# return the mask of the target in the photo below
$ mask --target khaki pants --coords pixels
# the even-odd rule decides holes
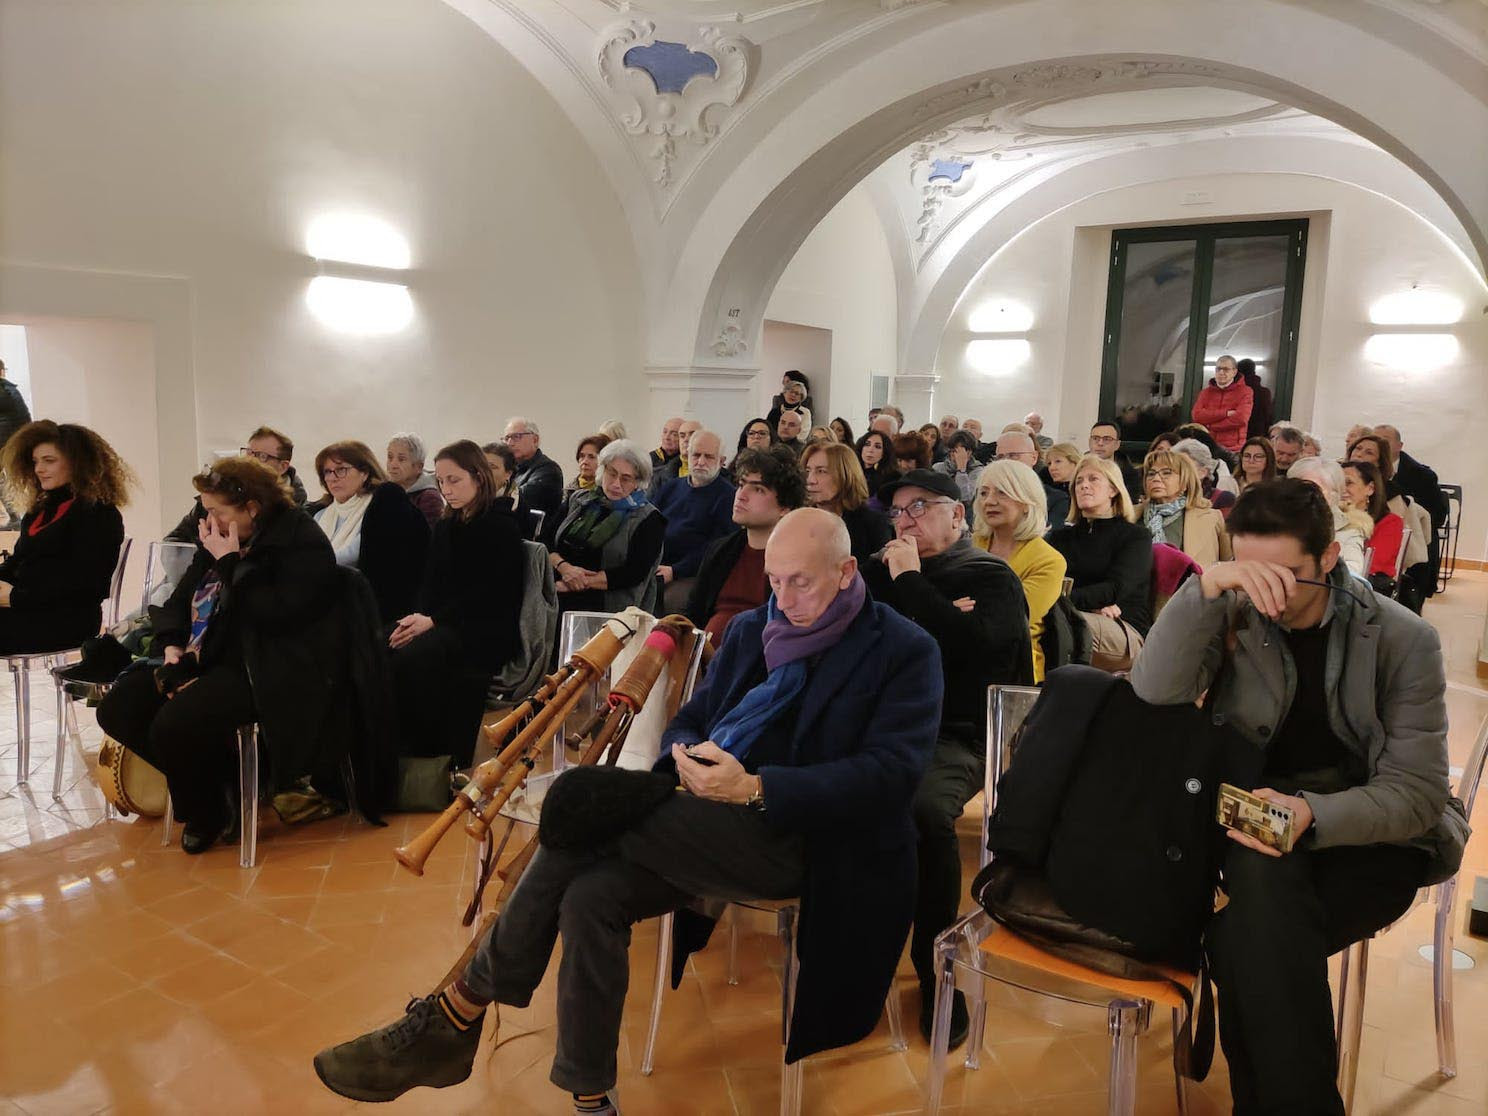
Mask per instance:
[[[1143,637],[1137,630],[1123,620],[1112,618],[1099,613],[1081,612],[1092,637],[1092,665],[1100,669],[1112,672],[1129,670],[1143,644]]]

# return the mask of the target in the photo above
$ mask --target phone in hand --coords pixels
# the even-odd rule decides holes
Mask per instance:
[[[691,745],[683,748],[688,757],[698,764],[705,766],[715,766],[718,761],[700,754],[695,750],[700,746],[696,745]]]
[[[1216,819],[1220,825],[1245,834],[1283,853],[1291,852],[1295,841],[1295,815],[1291,808],[1268,801],[1228,783],[1222,783],[1218,789]]]

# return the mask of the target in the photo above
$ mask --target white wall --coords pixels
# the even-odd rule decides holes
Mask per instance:
[[[811,399],[815,408],[811,425],[824,425],[830,422],[833,335],[829,329],[766,320],[763,325],[761,365],[758,387],[759,415],[768,415],[772,398],[781,391],[782,377],[786,371],[795,370],[805,375],[811,385]],[[818,419],[816,412],[827,412],[827,419]]]
[[[76,279],[109,276],[181,277],[188,289],[189,381],[162,408],[193,391],[197,436],[165,462],[166,505],[184,503],[190,470],[211,450],[238,447],[246,431],[265,421],[292,434],[305,464],[318,446],[348,435],[380,445],[394,429],[418,429],[432,445],[461,436],[495,438],[509,414],[527,414],[543,425],[545,446],[568,468],[574,441],[609,416],[638,424],[645,414],[634,253],[621,211],[594,158],[540,86],[484,33],[444,4],[406,0],[323,0],[302,4],[200,4],[174,0],[53,4],[0,0],[0,136],[0,263],[51,280],[48,312],[68,314],[66,292]],[[304,228],[319,213],[343,210],[374,214],[400,229],[412,245],[414,323],[400,335],[368,338],[332,333],[308,313],[302,296],[315,269],[303,252]],[[0,284],[0,320],[15,320],[14,284]],[[120,434],[106,413],[98,419],[107,437]]]
[[[1393,422],[1403,430],[1408,451],[1437,469],[1442,481],[1464,484],[1467,498],[1459,555],[1480,560],[1488,553],[1488,445],[1473,428],[1472,417],[1488,409],[1488,332],[1483,285],[1467,262],[1433,227],[1385,197],[1332,181],[1302,176],[1257,174],[1172,180],[1119,190],[1088,199],[1037,223],[990,260],[957,305],[939,348],[936,410],[981,416],[992,430],[1036,407],[1046,416],[1046,431],[1081,443],[1097,409],[1103,319],[1111,226],[1174,223],[1258,215],[1306,215],[1312,217],[1292,418],[1323,437],[1326,452],[1342,454],[1344,432],[1355,422]],[[1369,307],[1378,299],[1413,286],[1453,295],[1465,307],[1461,322],[1444,328],[1460,341],[1459,356],[1438,370],[1418,374],[1372,364],[1364,358],[1364,343],[1380,328],[1369,324]],[[1014,374],[995,379],[974,371],[965,360],[969,315],[985,300],[1013,297],[1033,309],[1032,360]],[[1179,206],[1181,196],[1191,190],[1208,191],[1215,200],[1207,207]]]
[[[865,187],[860,185],[841,200],[812,232],[790,262],[770,298],[765,315],[770,321],[794,323],[832,330],[829,413],[812,415],[816,425],[825,425],[835,416],[845,417],[856,433],[862,434],[869,405],[869,375],[892,374],[896,371],[897,320],[898,306],[893,264],[880,220]],[[779,373],[773,375],[771,393],[778,391]]]

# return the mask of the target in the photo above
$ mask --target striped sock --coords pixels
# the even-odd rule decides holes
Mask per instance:
[[[483,1013],[479,1013],[473,1017],[464,1016],[450,999],[446,991],[441,991],[438,996],[436,1002],[449,1021],[458,1031],[465,1032],[479,1023]]]
[[[615,1110],[611,1104],[607,1093],[593,1094],[582,1094],[574,1093],[573,1097],[576,1116],[613,1116]]]

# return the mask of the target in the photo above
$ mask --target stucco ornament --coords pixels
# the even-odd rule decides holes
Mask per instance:
[[[720,357],[736,357],[747,351],[749,347],[741,327],[732,321],[722,327],[714,341],[712,349],[714,355]]]
[[[714,26],[702,29],[693,42],[684,43],[657,38],[654,23],[638,20],[611,28],[602,35],[597,61],[601,78],[615,95],[621,124],[631,135],[649,138],[647,154],[655,165],[654,181],[663,188],[672,185],[678,139],[702,146],[717,135],[718,127],[708,117],[735,106],[743,94],[749,78],[751,43],[739,36],[726,34]]]

